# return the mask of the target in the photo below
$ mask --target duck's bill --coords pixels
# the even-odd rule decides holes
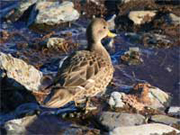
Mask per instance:
[[[118,35],[116,35],[116,34],[109,31],[108,32],[107,36],[113,38]]]

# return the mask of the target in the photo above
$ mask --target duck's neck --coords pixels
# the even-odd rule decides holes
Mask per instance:
[[[88,45],[88,50],[91,51],[97,52],[98,54],[102,55],[102,57],[106,59],[110,62],[111,62],[111,59],[109,54],[105,48],[102,44],[101,41],[97,41],[99,42],[89,42]]]

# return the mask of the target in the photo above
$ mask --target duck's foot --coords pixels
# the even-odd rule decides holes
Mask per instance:
[[[98,108],[96,107],[91,105],[91,98],[89,97],[84,98],[86,99],[80,99],[82,100],[75,101],[75,105],[77,106],[81,106],[79,107],[82,108],[85,112],[86,115],[89,111],[95,110]]]

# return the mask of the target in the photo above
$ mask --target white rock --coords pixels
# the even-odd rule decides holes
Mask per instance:
[[[145,23],[146,22],[150,22],[151,21],[151,17],[152,18],[156,15],[156,11],[131,11],[128,16],[130,20],[132,20],[134,23],[135,24],[139,25]],[[146,20],[143,19],[147,16],[149,17],[149,20],[144,21]]]
[[[62,38],[54,37],[53,38],[49,38],[47,42],[47,47],[49,48],[53,47],[51,48],[55,48],[62,47],[65,42],[66,41]]]
[[[115,24],[116,26],[115,21],[116,15],[115,14],[108,20],[107,20],[110,31],[111,30],[115,29]]]
[[[64,1],[63,3],[55,2],[51,2],[41,1],[43,2],[38,2],[32,11],[31,14],[29,21],[29,25],[33,23],[38,24],[54,25],[64,23],[73,21],[78,19],[80,15],[77,10],[74,9],[74,5],[73,3],[68,1]]]
[[[27,89],[31,91],[36,90],[40,87],[41,83],[41,79],[43,75],[42,72],[41,72],[34,67],[32,66],[27,64],[27,63],[20,59],[12,57],[10,54],[6,54],[2,52],[0,52],[0,69],[5,70],[8,78],[10,78],[14,80],[19,83]],[[15,83],[11,85],[17,85],[17,83]]]
[[[175,24],[176,25],[180,25],[180,17],[175,15],[176,14],[171,13],[170,12],[169,17],[171,21],[171,23]]]
[[[5,123],[4,128],[6,129],[7,135],[27,135],[27,131],[26,127],[32,123],[36,118],[37,120],[37,116],[33,115],[35,116],[27,116],[23,118],[10,120]]]
[[[110,133],[109,131],[109,135],[153,135],[157,134],[158,135],[162,135],[164,133],[172,132],[174,130],[177,132],[175,133],[180,133],[180,131],[172,127],[162,124],[143,124],[145,125],[136,126],[122,127],[118,127],[113,130]]]
[[[152,103],[149,107],[151,107],[155,109],[161,109],[165,108],[164,109],[170,105],[171,100],[171,96],[167,94],[167,93],[156,87],[152,88],[149,88],[149,91],[148,96],[149,96]]]
[[[169,115],[178,116],[180,117],[180,107],[176,106],[172,106],[168,109],[168,113]]]
[[[129,50],[131,52],[139,52],[140,51],[139,47],[130,47]]]
[[[111,93],[111,96],[109,100],[109,105],[112,107],[118,108],[119,107],[120,108],[124,106],[125,105],[122,100],[122,97],[126,95],[124,94],[126,93],[115,92]]]

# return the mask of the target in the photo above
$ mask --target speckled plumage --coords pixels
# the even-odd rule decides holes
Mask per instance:
[[[105,48],[102,45],[100,41],[103,38],[107,35],[109,31],[106,27],[107,27],[107,23],[102,19],[96,19],[92,21],[87,30],[88,48],[87,50],[82,50],[71,54],[63,63],[61,67],[58,71],[58,73],[54,81],[55,83],[60,85],[60,87],[54,87],[51,94],[50,100],[45,103],[46,106],[53,107],[60,107],[73,100],[76,101],[86,97],[92,97],[98,94],[99,93],[104,91],[111,80],[113,76],[114,69],[109,55]],[[99,34],[98,36],[96,35]]]

